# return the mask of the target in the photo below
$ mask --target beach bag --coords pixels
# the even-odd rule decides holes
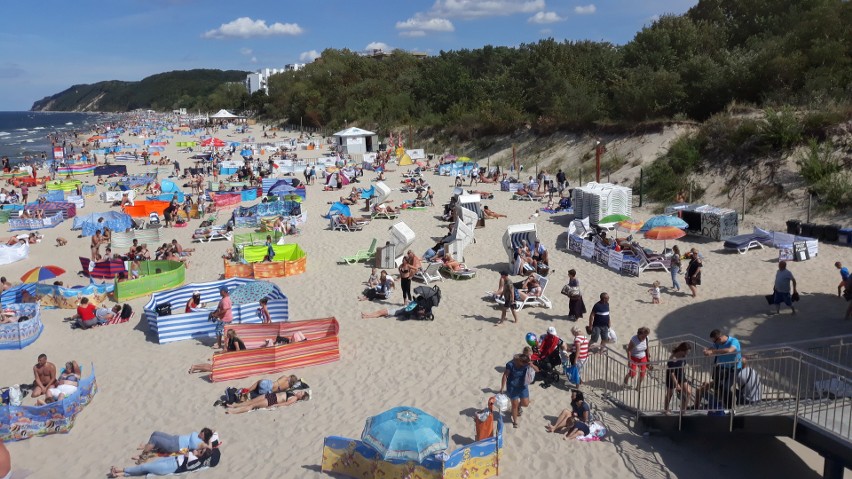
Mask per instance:
[[[535,371],[532,367],[528,366],[527,366],[524,383],[525,385],[529,385],[535,382]]]
[[[157,316],[169,316],[172,314],[171,309],[171,304],[169,303],[164,303],[156,306],[155,309]]]
[[[611,343],[616,343],[617,341],[617,337],[616,333],[613,328],[609,328],[608,337],[608,342]]]
[[[579,385],[581,380],[579,369],[578,365],[572,365],[566,369],[566,375],[567,379],[570,383],[575,385]]]
[[[510,401],[507,395],[503,394],[497,394],[494,398],[494,405],[496,409],[500,412],[505,412],[509,409]]]

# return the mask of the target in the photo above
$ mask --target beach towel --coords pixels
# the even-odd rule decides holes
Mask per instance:
[[[583,442],[591,442],[598,441],[602,440],[605,436],[607,432],[606,428],[600,423],[595,421],[589,424],[590,433],[587,435],[578,437],[577,440]]]

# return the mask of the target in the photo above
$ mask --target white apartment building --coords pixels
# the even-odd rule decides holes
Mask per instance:
[[[268,94],[268,80],[271,75],[293,71],[299,71],[305,67],[304,63],[285,64],[284,68],[266,68],[253,73],[248,74],[245,81],[245,85],[249,95],[261,90]]]

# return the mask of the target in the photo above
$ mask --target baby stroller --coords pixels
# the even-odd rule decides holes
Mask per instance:
[[[403,319],[434,320],[433,309],[439,305],[441,298],[441,289],[437,286],[430,287],[428,286],[419,286],[414,289],[416,306],[403,315]]]
[[[541,381],[540,387],[547,388],[559,381],[559,375],[558,368],[562,366],[562,359],[560,355],[560,350],[563,342],[560,338],[558,345],[549,356],[532,361],[540,370],[536,372],[534,381]],[[539,353],[536,348],[534,353]]]

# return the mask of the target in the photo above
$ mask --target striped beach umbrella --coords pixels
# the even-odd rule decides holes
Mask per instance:
[[[25,283],[35,283],[55,278],[65,273],[66,271],[59,267],[51,265],[43,266],[37,267],[27,272],[21,277],[21,281]]]

